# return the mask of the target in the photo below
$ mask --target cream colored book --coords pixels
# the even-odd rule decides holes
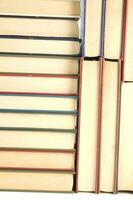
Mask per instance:
[[[1,54],[0,59],[0,72],[20,73],[31,73],[50,74],[78,74],[78,59],[60,58],[35,57],[22,57],[16,56],[18,57],[6,56],[2,56]]]
[[[119,89],[120,81],[120,67],[119,62],[108,61],[104,61],[103,70],[103,81],[102,86],[103,84],[102,93],[102,102],[101,131],[102,138],[101,139],[101,152],[100,181],[100,190],[106,192],[113,192],[114,190],[114,182],[116,177],[114,177],[115,169],[116,165],[115,161],[116,145],[116,134],[118,134],[116,129],[118,121],[116,120],[118,119],[117,106],[119,106],[117,102],[119,97],[118,98],[120,87]]]
[[[133,191],[133,155],[132,157],[133,149],[133,122],[132,118],[133,114],[133,83],[123,83],[122,85],[122,89],[121,108],[120,135],[120,141],[119,160],[119,167],[118,186],[118,190],[121,191]]]
[[[68,152],[57,152],[56,150],[52,152],[38,151],[16,151],[10,150],[8,151],[0,150],[0,167],[3,168],[8,168],[31,169],[46,169],[51,170],[55,169],[60,170],[73,170],[74,168],[74,153]]]
[[[63,132],[63,129],[61,132],[57,131],[56,132],[48,131],[37,131],[30,130],[32,131],[24,130],[26,131],[20,130],[22,131],[14,130],[0,130],[0,147],[19,148],[33,148],[44,149],[42,148],[51,149],[74,149],[76,136],[76,133],[72,132],[73,131],[67,132]]]
[[[72,191],[73,185],[73,174],[67,173],[63,173],[53,172],[55,173],[43,172],[43,173],[31,171],[32,172],[16,171],[1,171],[0,174],[0,190],[23,190],[30,191],[28,190],[35,191],[54,191],[56,192],[61,191],[68,192]]]
[[[85,44],[85,56],[94,57],[99,56],[100,54],[100,45],[101,31],[101,27],[102,9],[102,0],[87,0],[86,13],[86,28],[85,39],[86,37]]]
[[[133,67],[132,69],[133,63],[133,37],[132,39],[133,33],[133,28],[132,24],[133,20],[133,11],[132,13],[133,7],[133,2],[132,0],[128,0],[126,7],[127,5],[127,11],[126,9],[125,16],[126,26],[124,32],[125,30],[125,39],[124,37],[125,42],[125,46],[123,47],[124,55],[124,65],[123,63],[124,67],[123,71],[124,77],[124,81],[133,81]]]
[[[1,76],[0,79],[0,91],[7,92],[31,92],[40,93],[38,92],[45,93],[65,93],[63,94],[70,93],[77,93],[77,79],[69,78],[57,78],[39,77],[27,77],[9,76]]]
[[[25,128],[29,127],[34,128],[45,128],[62,129],[74,129],[76,124],[76,117],[75,115],[53,114],[43,114],[21,113],[2,113],[1,111],[0,116],[1,120],[0,121],[0,127],[21,127]]]
[[[113,1],[111,0],[107,0],[106,3],[106,8],[105,25],[105,30],[104,53],[106,58],[113,59],[117,59],[121,58],[122,39],[122,35],[123,17],[123,6],[124,0],[117,0]]]
[[[8,96],[0,95],[0,109],[19,109],[26,110],[24,109],[37,110],[50,110],[57,111],[55,110],[62,111],[73,111],[77,110],[77,99],[70,97],[59,97],[55,96],[51,97],[45,96],[40,97],[34,96]]]
[[[34,36],[38,36],[57,37],[77,37],[78,39],[79,35],[78,25],[77,21],[69,20],[59,20],[53,19],[55,20],[43,19],[38,19],[20,18],[0,18],[0,28],[1,26],[0,33],[2,35],[15,35]]]
[[[74,55],[78,55],[80,52],[80,46],[79,42],[72,41],[54,40],[38,40],[20,39],[0,39],[0,52],[22,53],[45,54],[60,54],[65,55],[63,54]]]
[[[79,191],[95,191],[95,181],[96,161],[96,154],[97,134],[98,110],[99,82],[99,61],[84,61],[83,66],[83,74],[82,79],[83,77],[82,88],[82,97],[81,102],[82,100],[81,109],[81,121],[80,140],[80,144],[79,165]]]
[[[69,16],[79,16],[80,14],[80,0],[44,0],[46,1],[38,0],[22,0],[24,1],[18,0],[10,0],[10,4],[8,0],[1,0],[0,13],[0,14],[17,15],[30,15],[45,16],[49,15]]]

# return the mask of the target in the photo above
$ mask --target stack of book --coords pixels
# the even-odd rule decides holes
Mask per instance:
[[[1,0],[0,5],[0,115],[0,190],[34,191],[79,192],[109,192],[116,193],[119,191],[133,191],[133,164],[132,153],[133,149],[132,140],[133,122],[132,124],[133,107],[132,103],[133,99],[133,71],[132,67],[133,53],[133,41],[132,37],[133,31],[133,0],[127,0],[22,0]]]

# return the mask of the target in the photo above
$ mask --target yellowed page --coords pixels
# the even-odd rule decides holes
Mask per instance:
[[[100,190],[102,191],[109,192],[113,192],[114,180],[114,175],[115,155],[115,144],[117,116],[117,107],[118,87],[118,79],[119,67],[118,62],[114,62],[106,61],[104,62],[103,73],[103,87],[102,108],[102,117],[101,132],[102,136],[101,145],[101,171],[100,186]]]
[[[98,105],[98,91],[99,85],[98,87],[99,73],[99,61],[84,61],[83,68],[82,96],[81,117],[81,123],[80,142],[80,146],[79,167],[79,191],[94,191],[95,189],[95,179],[96,149],[97,135]]]
[[[0,167],[13,168],[26,168],[49,169],[66,169],[73,170],[74,168],[74,155],[73,153],[69,153],[45,152],[34,152],[26,151],[28,152],[16,151],[0,151]]]
[[[105,25],[105,57],[111,59],[119,59],[121,56],[121,52],[122,38],[122,34],[123,16],[123,4],[124,0],[116,0],[112,2],[112,0],[107,0],[106,3],[106,8]]]
[[[0,130],[0,147],[19,148],[37,148],[56,149],[74,149],[75,141],[75,134],[77,133],[68,133],[62,132],[40,131],[13,131],[3,130],[5,131]]]
[[[19,77],[15,76],[9,77],[5,76],[1,76],[0,79],[0,91],[21,92],[34,92],[53,93],[77,93],[77,79],[63,78],[57,78],[37,77]]]
[[[91,57],[99,56],[100,54],[100,45],[101,29],[101,25],[102,7],[102,0],[87,0],[86,15],[86,33],[85,50],[85,55]]]
[[[123,83],[122,86],[122,90],[121,109],[121,114],[120,133],[120,143],[119,162],[119,167],[118,186],[118,190],[126,190],[133,191],[133,148],[133,122],[132,118],[133,114],[133,83]]]
[[[1,96],[0,94],[0,109],[23,109],[40,110],[57,110],[68,111],[72,111],[77,110],[77,100],[73,98],[59,97],[42,97],[24,96]]]
[[[36,73],[55,74],[77,74],[78,72],[78,60],[76,59],[55,58],[51,58],[33,57],[18,57],[4,56],[0,56],[0,72],[4,72],[21,73]]]
[[[132,0],[128,0],[127,4],[128,6],[127,11],[126,24],[127,22],[126,29],[126,37],[125,52],[125,56],[124,73],[124,80],[127,81],[133,81],[133,38],[132,40],[133,34],[133,28],[132,24],[133,20],[133,2]]]
[[[4,52],[21,53],[34,53],[51,54],[70,54],[71,55],[75,54],[79,54],[80,46],[79,42],[72,41],[50,40],[32,40],[26,39],[28,40],[22,39],[0,39],[0,52]]]
[[[43,128],[48,128],[73,129],[75,128],[76,118],[75,116],[71,115],[65,115],[47,114],[33,114],[15,113],[0,113],[0,126],[3,127],[22,127]]]
[[[35,36],[39,36],[64,37],[79,37],[78,24],[76,21],[68,20],[57,20],[39,19],[35,19],[11,18],[0,18],[0,34],[5,35],[20,35]]]
[[[23,15],[39,15],[43,16],[48,15],[59,15],[64,16],[68,15],[73,16],[79,16],[80,14],[80,1],[78,0],[44,0],[46,1],[38,0],[10,0],[10,2],[7,0],[1,0],[0,13],[3,14],[13,14],[18,15],[16,14]]]
[[[27,173],[21,172],[2,172],[1,170],[0,175],[0,189],[14,190],[36,190],[41,191],[39,190],[50,191],[72,191],[73,183],[73,176],[72,174],[58,173],[35,173],[25,172]]]

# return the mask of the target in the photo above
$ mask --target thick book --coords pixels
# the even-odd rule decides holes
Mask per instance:
[[[133,137],[133,122],[132,118],[133,112],[133,83],[123,83],[122,86],[121,108],[121,112],[120,129],[120,141],[119,160],[119,167],[118,186],[118,190],[121,191],[133,191],[133,175],[132,177],[133,171],[133,158],[132,154],[133,150],[133,143],[132,145]]]
[[[87,0],[86,11],[86,31],[85,36],[86,40],[85,41],[85,56],[91,57],[95,57],[100,55],[101,36],[101,31],[102,13],[102,0]]]
[[[1,2],[0,13],[4,15],[27,15],[32,16],[30,15],[39,16],[47,16],[51,15],[64,16],[79,16],[80,14],[80,1],[78,0],[48,0],[44,1],[40,0],[23,0],[23,2],[20,0],[10,0],[10,4],[8,0],[2,0]]]
[[[124,6],[123,8],[124,0],[117,0],[113,2],[111,1],[113,0],[107,0],[106,3],[106,7],[105,24],[105,31],[104,48],[104,54],[105,58],[112,59],[120,59],[121,57],[122,40],[122,36],[123,30],[122,32],[123,24],[123,14]]]
[[[80,142],[79,163],[79,191],[85,191],[94,192],[95,190],[95,181],[96,161],[96,152],[97,132],[98,112],[99,87],[99,66],[100,62],[98,61],[87,61],[87,60],[83,62],[83,67],[82,84],[81,113],[80,137]]]
[[[0,27],[1,25],[0,35],[8,36],[27,36],[32,37],[36,36],[47,37],[65,37],[79,38],[79,35],[78,22],[73,20],[53,19],[41,19],[37,18],[33,19],[25,18],[11,18],[2,17],[4,18],[0,18]]]
[[[133,71],[132,67],[133,63],[133,41],[132,37],[133,33],[133,25],[132,27],[133,14],[132,10],[133,6],[133,1],[131,0],[126,0],[125,2],[125,6],[124,23],[124,29],[123,46],[123,63],[122,76],[122,80],[125,81],[133,81]]]
[[[72,192],[73,186],[73,174],[71,173],[55,172],[51,173],[46,171],[42,172],[38,171],[38,172],[33,170],[31,171],[20,171],[18,170],[14,171],[10,170],[6,171],[4,170],[0,170],[0,190],[4,191],[6,190],[10,191],[14,190],[23,191],[46,191],[65,192]]]
[[[0,146],[0,169],[18,169],[22,170],[29,169],[50,170],[59,170],[57,171],[63,170],[61,171],[66,170],[73,171],[74,169],[74,164],[75,156],[73,151],[60,150],[56,150],[34,149],[25,149],[17,148],[1,148]]]
[[[24,39],[4,38],[0,38],[0,53],[9,53],[31,54],[42,54],[47,55],[51,54],[58,55],[78,56],[80,53],[80,45],[79,41],[74,41],[56,40],[46,40],[48,39],[43,40],[39,39],[39,40],[28,39]]]
[[[103,192],[114,192],[116,186],[115,186],[117,179],[117,175],[116,171],[118,166],[117,165],[118,160],[116,160],[116,157],[118,153],[118,143],[117,139],[119,134],[119,130],[117,128],[119,121],[118,119],[119,117],[118,107],[120,106],[119,98],[120,92],[120,87],[121,67],[120,62],[108,61],[105,60],[103,63],[103,68],[102,89],[102,103],[101,108],[102,106],[101,113],[101,152],[100,159],[101,157],[100,166],[100,190]]]
[[[48,57],[37,57],[33,56],[29,57],[11,56],[8,55],[4,56],[0,55],[0,72],[5,73],[25,73],[48,74],[68,74],[73,75],[78,74],[78,64],[79,60],[78,59],[66,58]]]

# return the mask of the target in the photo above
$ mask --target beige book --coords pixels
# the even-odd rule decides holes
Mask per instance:
[[[11,150],[8,151],[0,150],[0,168],[16,168],[23,169],[21,168],[32,169],[48,169],[67,170],[73,170],[74,168],[74,153],[66,152],[50,152],[44,151],[40,152],[34,151],[15,151]]]
[[[15,171],[1,171],[0,174],[0,190],[21,190],[46,191],[64,191],[68,192],[72,191],[73,183],[73,174],[65,173],[52,173],[46,172],[42,173],[38,172],[33,172]]]
[[[85,47],[85,55],[91,57],[99,56],[100,54],[100,46],[101,30],[101,26],[102,8],[102,0],[87,0],[86,15],[86,36]]]
[[[0,79],[0,91],[2,91],[7,92],[5,91],[14,92],[32,92],[53,93],[77,93],[77,79],[69,78],[57,78],[39,77],[26,77],[8,76],[1,76]]]
[[[50,97],[44,96],[40,97],[34,96],[6,96],[0,95],[0,109],[22,109],[39,110],[51,110],[68,111],[73,111],[77,110],[77,100],[73,98],[61,97]]]
[[[101,168],[100,175],[100,190],[106,192],[113,192],[114,188],[114,174],[115,160],[115,156],[116,148],[115,150],[116,138],[116,132],[117,116],[117,102],[119,91],[118,91],[119,80],[119,75],[120,71],[119,68],[119,64],[118,62],[108,61],[104,61],[103,72],[103,82],[102,103],[101,132],[102,137],[101,142],[101,163],[100,170]]]
[[[122,89],[121,108],[120,135],[120,141],[119,160],[119,167],[118,186],[118,190],[123,191],[123,190],[128,191],[133,191],[133,148],[133,122],[132,118],[133,114],[133,83],[123,83],[122,85]]]
[[[15,130],[11,131],[7,130],[0,130],[0,147],[19,148],[37,148],[44,149],[42,148],[51,149],[74,149],[75,143],[75,139],[76,133],[68,132],[69,133],[62,132],[64,131],[60,132],[56,131],[57,132],[47,131],[19,131]]]
[[[95,191],[95,186],[96,156],[97,133],[98,112],[98,101],[99,91],[98,93],[99,87],[99,61],[84,61],[83,66],[83,77],[82,75],[83,80],[82,85],[82,97],[81,102],[82,100],[81,111],[81,120],[80,145],[79,166],[79,191]]]
[[[24,127],[39,128],[43,128],[66,129],[73,129],[75,128],[76,120],[76,116],[71,115],[49,114],[36,114],[14,113],[2,113],[1,111],[0,116],[1,120],[0,121],[0,127]]]
[[[126,19],[125,38],[125,45],[124,50],[123,48],[125,54],[124,57],[124,81],[133,81],[133,52],[133,28],[132,24],[133,20],[133,2],[132,0],[128,0],[127,5]]]
[[[10,0],[10,2],[7,0],[1,0],[0,13],[1,14],[7,14],[11,15],[11,14],[15,15],[19,14],[20,15],[34,15],[45,16],[50,15],[69,16],[79,16],[80,14],[80,0],[44,0],[46,1],[38,0],[22,0],[24,1],[18,0]]]
[[[105,39],[104,43],[105,47],[104,46],[105,57],[111,59],[119,59],[121,56],[122,37],[122,32],[123,14],[123,6],[124,0],[117,0],[113,1],[111,0],[107,0],[106,3],[106,8],[105,25]]]
[[[0,72],[22,73],[30,73],[55,74],[78,74],[78,59],[59,58],[49,58],[43,57],[45,58],[39,57],[22,57],[16,56],[18,57],[6,56],[0,56]]]
[[[0,52],[4,52],[19,53],[32,53],[49,54],[59,54],[78,55],[80,51],[80,46],[79,42],[71,41],[53,40],[38,40],[20,39],[0,39]]]
[[[13,18],[0,18],[0,28],[1,26],[0,33],[2,35],[18,35],[35,36],[62,37],[79,37],[79,34],[78,25],[77,21],[69,20],[57,20],[39,19]]]

